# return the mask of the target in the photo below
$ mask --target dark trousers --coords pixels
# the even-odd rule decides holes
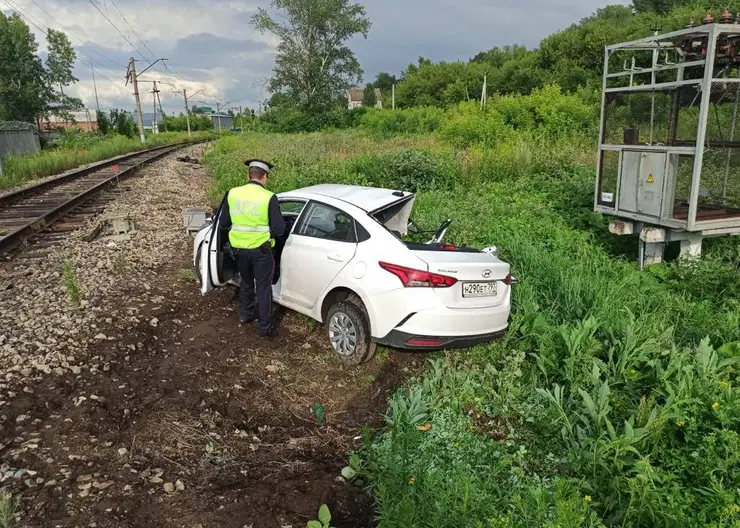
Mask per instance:
[[[239,291],[240,305],[240,315],[244,315],[249,319],[259,318],[259,331],[262,336],[268,334],[271,330],[272,282],[274,270],[274,261],[272,251],[266,253],[258,249],[238,249],[237,259],[241,280]],[[256,307],[255,304],[255,284],[256,286]]]

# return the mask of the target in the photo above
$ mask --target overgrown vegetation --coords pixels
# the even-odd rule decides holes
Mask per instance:
[[[74,308],[79,308],[81,304],[81,294],[79,282],[74,266],[74,262],[68,260],[63,263],[61,273],[61,282],[70,302]]]
[[[311,520],[307,522],[307,528],[334,528],[330,526],[331,518],[331,514],[329,509],[326,504],[322,504],[319,509],[318,514],[318,520]]]
[[[49,28],[45,36],[47,41],[46,60],[42,62],[35,36],[19,13],[6,14],[0,10],[0,102],[0,121],[22,121],[35,123],[42,118],[51,114],[63,116],[70,110],[82,107],[82,100],[64,94],[64,88],[75,84],[78,80],[72,73],[77,54],[65,33]]]
[[[189,141],[187,133],[164,133],[148,136],[146,144],[142,144],[138,138],[134,139],[119,135],[104,136],[93,134],[69,133],[61,136],[54,148],[33,155],[21,156],[10,156],[3,160],[3,172],[0,176],[0,189],[13,187],[31,180],[55,174],[86,164],[144,149]],[[193,140],[213,137],[209,132],[193,133]]]
[[[350,131],[296,135],[256,134],[221,139],[207,158],[216,176],[214,195],[246,180],[242,159],[259,155],[277,163],[268,186],[277,191],[326,182],[417,188],[416,223],[435,227],[447,216],[455,219],[447,239],[473,246],[497,245],[521,282],[516,286],[511,330],[506,340],[431,359],[425,375],[391,398],[384,429],[370,438],[351,469],[373,488],[380,527],[659,526],[737,526],[740,521],[740,410],[738,396],[740,336],[740,288],[737,283],[740,241],[729,237],[707,245],[705,258],[639,272],[633,260],[625,259],[601,216],[593,214],[595,105],[580,97],[563,95],[555,88],[492,99],[486,112],[465,104],[442,113],[433,133],[420,124],[417,133],[383,131],[383,125]]]
[[[19,507],[20,502],[19,499],[4,491],[0,491],[0,528],[15,528],[16,524],[16,520],[15,515]]]

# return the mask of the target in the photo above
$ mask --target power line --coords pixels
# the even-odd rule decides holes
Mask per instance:
[[[111,20],[99,7],[93,0],[88,0],[89,2],[109,23],[129,44],[144,60],[148,60],[146,56],[134,45],[131,41]]]
[[[3,0],[11,9],[22,17],[26,19],[29,23],[35,27],[45,35],[47,34],[47,28],[41,27],[40,22],[36,18],[29,15],[20,10],[20,9],[9,0]],[[78,50],[80,54],[92,61],[93,59],[83,52]],[[102,56],[112,64],[116,64],[115,63],[98,52]],[[102,77],[106,77],[109,81],[111,80],[104,75],[98,70]],[[111,74],[110,70],[106,70]],[[78,41],[82,39],[77,38]]]
[[[85,43],[82,38],[81,38],[68,28],[62,24],[42,6],[35,0],[31,0],[33,3],[53,21],[66,32],[80,42],[84,47]],[[123,63],[117,63],[100,52],[93,48],[91,48],[91,52],[92,51],[104,59],[111,64],[116,68],[121,68]]]
[[[48,30],[40,26],[40,22],[34,17],[32,17],[22,11],[8,0],[3,0],[9,7],[34,26],[46,36],[47,31]],[[96,69],[97,73],[102,77],[112,84],[117,88],[124,89],[118,84],[113,81],[106,75],[101,72],[100,69]],[[88,58],[91,62],[90,66],[92,67],[92,58],[81,52],[80,53],[84,56]],[[105,70],[111,72],[109,70]]]
[[[131,30],[136,36],[150,54],[153,59],[156,55],[148,46],[141,36],[133,27],[128,21],[127,19],[120,10],[114,0],[109,0],[115,9],[125,22]]]

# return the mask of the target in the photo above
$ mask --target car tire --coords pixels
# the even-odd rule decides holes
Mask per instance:
[[[343,363],[349,365],[359,365],[368,361],[372,358],[378,346],[372,340],[370,330],[369,319],[363,306],[351,298],[334,304],[328,312],[326,326],[331,348],[335,356]]]

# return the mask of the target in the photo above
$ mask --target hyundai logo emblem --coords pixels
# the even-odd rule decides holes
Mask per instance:
[[[484,278],[488,278],[491,276],[492,272],[490,269],[487,269],[482,272],[482,277]]]

